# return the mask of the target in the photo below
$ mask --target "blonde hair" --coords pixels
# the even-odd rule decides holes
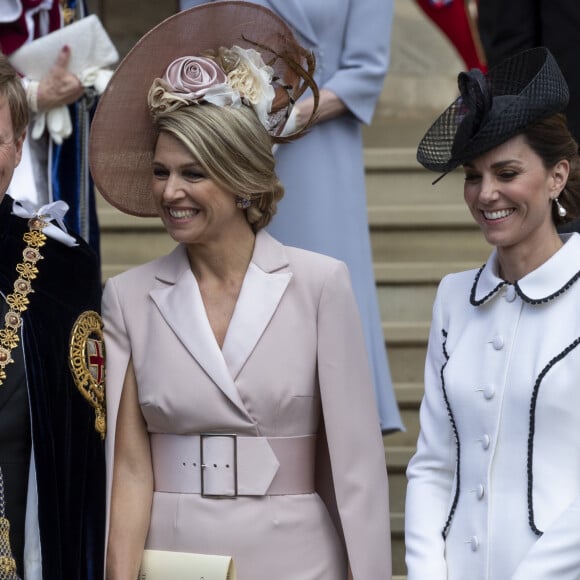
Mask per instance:
[[[251,201],[251,205],[245,210],[247,220],[255,232],[267,226],[277,211],[277,202],[283,197],[284,189],[275,172],[275,161],[273,156],[271,138],[252,109],[247,106],[236,108],[227,106],[221,107],[207,103],[187,105],[170,111],[155,113],[154,120],[157,130],[173,135],[189,150],[211,179],[225,189],[233,192],[239,197]]]
[[[19,139],[28,126],[29,118],[29,111],[25,92],[20,78],[6,56],[0,53],[0,95],[6,97],[10,111],[14,136],[15,139]]]

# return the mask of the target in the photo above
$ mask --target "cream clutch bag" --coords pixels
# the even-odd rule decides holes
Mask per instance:
[[[210,555],[145,549],[138,580],[236,580],[236,573],[233,560],[230,556]]]
[[[40,80],[53,65],[61,49],[67,44],[71,49],[71,57],[68,69],[80,78],[84,71],[90,69],[107,67],[117,63],[119,56],[117,50],[102,25],[97,15],[92,14],[24,45],[13,53],[9,58],[13,67],[31,80]]]

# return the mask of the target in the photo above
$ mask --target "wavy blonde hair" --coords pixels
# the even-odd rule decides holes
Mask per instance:
[[[284,189],[276,173],[271,138],[253,110],[247,106],[235,107],[220,107],[207,103],[201,103],[184,106],[163,112],[157,110],[154,116],[154,122],[158,132],[164,132],[174,136],[186,147],[210,178],[222,187],[240,197],[251,201],[251,205],[243,210],[250,225],[255,232],[268,225],[276,212],[278,201],[283,197]]]

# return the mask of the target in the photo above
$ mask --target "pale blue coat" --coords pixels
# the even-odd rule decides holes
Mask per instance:
[[[305,136],[296,142],[279,147],[277,151],[277,171],[286,191],[269,231],[284,244],[303,248],[332,256],[345,262],[350,270],[355,294],[362,318],[367,346],[370,356],[382,430],[402,429],[402,424],[395,399],[386,355],[376,292],[368,225],[361,124],[370,123],[378,99],[381,93],[388,64],[393,1],[386,0],[255,0],[259,4],[274,10],[292,27],[303,44],[314,52],[317,60],[316,80],[320,88],[326,88],[337,94],[351,113],[317,125]],[[196,0],[181,0],[182,9],[203,3]]]

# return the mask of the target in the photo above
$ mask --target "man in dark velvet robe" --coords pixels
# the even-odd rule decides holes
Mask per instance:
[[[16,204],[6,193],[15,166],[19,163],[28,119],[26,97],[18,76],[4,57],[0,56],[0,462],[4,483],[5,514],[11,525],[10,543],[19,576],[31,580],[102,580],[104,567],[105,499],[104,437],[105,433],[104,400],[104,357],[100,319],[100,275],[96,255],[79,237],[67,234],[58,227],[63,201],[40,208],[40,217],[30,208]]]

